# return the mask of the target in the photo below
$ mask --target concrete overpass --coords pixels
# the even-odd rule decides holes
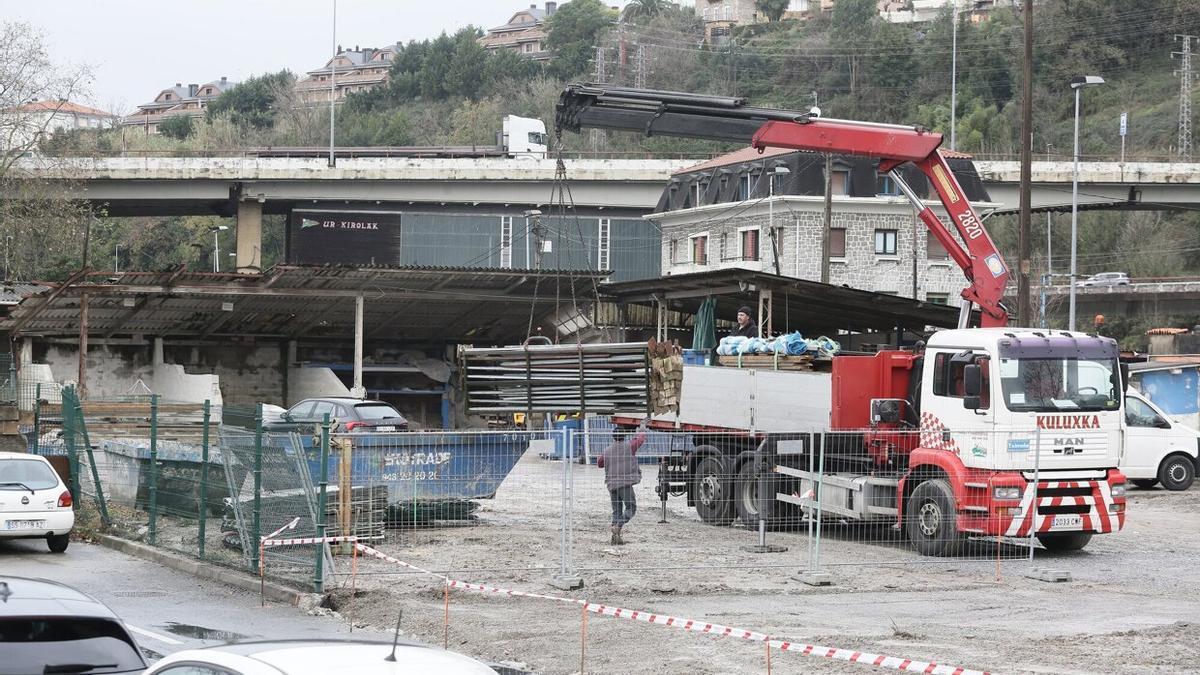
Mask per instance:
[[[329,167],[325,158],[247,157],[185,157],[25,158],[15,168],[37,178],[62,183],[67,192],[103,206],[108,216],[167,215],[204,215],[237,216],[237,270],[257,273],[263,214],[285,214],[298,205],[353,205],[357,208],[384,203],[438,207],[450,204],[521,206],[547,211],[558,203],[573,203],[576,207],[602,210],[614,217],[640,217],[654,209],[672,172],[696,163],[694,159],[662,160],[600,159],[565,159],[565,182],[560,192],[556,183],[557,163],[552,159],[500,158],[340,157],[335,167]]]
[[[1098,313],[1110,318],[1121,316],[1150,318],[1187,317],[1200,316],[1200,279],[1135,282],[1127,286],[1083,287],[1076,288],[1076,303],[1080,326],[1090,327],[1091,317]],[[1066,315],[1070,287],[1066,285],[1055,285],[1047,288],[1048,305],[1054,314]],[[1036,305],[1041,289],[1035,285],[1032,289]]]
[[[112,216],[151,215],[235,215],[238,220],[237,268],[256,272],[255,254],[260,250],[262,214],[287,213],[297,205],[367,205],[387,203],[432,206],[451,204],[522,206],[544,209],[562,199],[555,191],[556,161],[549,159],[502,158],[340,157],[336,167],[329,167],[325,158],[233,156],[227,157],[176,157],[28,158],[16,167],[40,178],[72,185]],[[1200,163],[1136,162],[1087,162],[1081,164],[1080,203],[1082,208],[1156,209],[1200,206]],[[639,217],[655,207],[671,174],[696,163],[696,159],[571,159],[565,161],[566,188],[577,207],[609,210],[615,216]],[[1032,207],[1041,212],[1070,210],[1072,162],[1034,161]],[[1002,205],[992,213],[1015,213],[1018,208],[1019,163],[981,160],[975,163],[993,202]]]
[[[1081,209],[1114,208],[1144,210],[1200,207],[1200,163],[1150,162],[1080,162],[1079,203]],[[1032,165],[1031,205],[1035,211],[1070,211],[1073,163],[1069,161],[1034,161]],[[992,213],[1000,214],[1015,213],[1019,210],[1020,163],[1013,161],[992,161],[976,160],[975,164],[992,200],[1004,205]]]

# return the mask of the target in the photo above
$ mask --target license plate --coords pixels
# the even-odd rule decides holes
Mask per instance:
[[[385,426],[378,426],[374,428],[375,431],[384,432],[392,432],[396,431],[396,427],[393,425],[387,425]]]
[[[1052,523],[1052,527],[1056,528],[1081,527],[1083,521],[1082,516],[1076,515],[1064,515],[1062,516],[1055,516]]]
[[[6,529],[10,530],[33,529],[40,529],[45,527],[45,520],[8,520],[6,524]]]

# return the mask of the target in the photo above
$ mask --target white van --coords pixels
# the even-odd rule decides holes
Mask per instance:
[[[1166,490],[1179,491],[1188,489],[1194,481],[1200,461],[1200,432],[1170,419],[1164,412],[1138,392],[1131,390],[1127,392],[1122,458],[1118,467],[1134,484],[1142,488],[1150,488],[1159,482]]]

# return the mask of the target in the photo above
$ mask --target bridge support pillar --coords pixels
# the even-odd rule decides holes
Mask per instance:
[[[236,271],[241,274],[256,274],[261,272],[262,228],[262,203],[256,200],[239,200],[237,204],[236,243]]]

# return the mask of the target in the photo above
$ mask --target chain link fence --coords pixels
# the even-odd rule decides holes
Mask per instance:
[[[993,563],[997,576],[1006,562],[1029,561],[1041,547],[1060,552],[1085,546],[1092,533],[1112,531],[1123,525],[1123,501],[1102,470],[1062,472],[1091,455],[1103,467],[1112,440],[1104,432],[1074,431],[1069,439],[1043,437],[1040,431],[998,433],[972,430],[755,433],[628,429],[590,418],[582,429],[466,431],[343,432],[335,419],[316,425],[264,418],[262,409],[173,404],[149,396],[83,401],[69,388],[34,395],[33,427],[26,434],[31,452],[50,456],[69,479],[76,498],[113,534],[313,589],[362,577],[390,578],[429,571],[462,578],[520,581],[598,577],[657,588],[704,577],[747,586],[770,575],[875,574],[874,569],[898,565]],[[351,536],[412,566],[356,558],[353,546],[304,542],[264,548],[263,538],[294,539]],[[978,565],[979,574],[991,574],[993,567]]]

